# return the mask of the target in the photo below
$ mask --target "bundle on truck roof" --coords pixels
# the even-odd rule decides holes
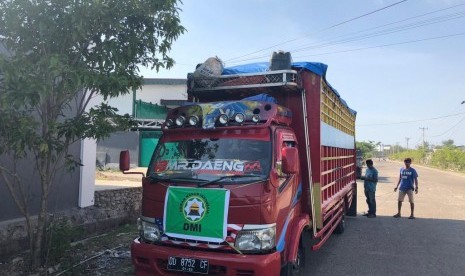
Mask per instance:
[[[188,75],[188,104],[169,111],[163,129],[163,135],[155,151],[147,172],[148,177],[143,179],[143,199],[140,223],[141,235],[132,244],[132,255],[137,274],[152,273],[169,274],[178,271],[193,273],[210,273],[222,275],[292,275],[301,269],[306,251],[319,249],[333,232],[343,233],[346,215],[356,215],[356,193],[355,112],[327,82],[325,76],[327,68],[326,64],[311,62],[290,62],[290,53],[277,53],[270,63],[257,63],[225,68],[218,65],[219,58],[208,59],[215,70],[209,70],[209,64],[201,64],[194,73]]]

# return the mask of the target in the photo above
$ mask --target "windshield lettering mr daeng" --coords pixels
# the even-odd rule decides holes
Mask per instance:
[[[260,162],[256,161],[227,160],[210,160],[206,161],[194,160],[165,160],[157,162],[156,167],[156,172],[169,171],[190,170],[194,170],[198,173],[207,172],[213,172],[217,171],[217,173],[221,172],[223,173],[228,172],[236,174],[238,173],[261,172],[261,167]]]

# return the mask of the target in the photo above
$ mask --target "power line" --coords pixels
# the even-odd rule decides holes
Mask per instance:
[[[309,44],[299,46],[302,47],[289,50],[293,53],[301,52],[306,50],[327,47],[370,38],[408,30],[425,26],[444,22],[461,18],[465,16],[465,11],[448,14],[427,19],[381,30],[369,33],[367,32],[384,27],[417,18],[460,6],[465,5],[464,3],[450,7],[434,11],[411,17],[401,20],[378,26],[359,31],[344,35],[337,36],[326,42]],[[270,56],[267,54],[234,61],[229,63],[235,64],[241,62],[264,58]],[[318,56],[323,54],[314,54]]]
[[[465,35],[465,31],[464,33],[460,33],[441,36],[427,38],[414,40],[400,42],[396,43],[386,44],[374,46],[365,47],[353,49],[345,50],[315,54],[308,55],[302,56],[298,56],[298,58],[300,58],[312,56],[319,56],[323,55],[334,54],[350,52],[365,50],[370,49],[379,48],[398,45],[407,44],[432,40],[447,38],[457,36]]]
[[[463,117],[460,121],[444,132],[440,134],[436,135],[428,136],[426,137],[432,138],[442,136],[446,134],[459,125],[464,121],[465,121],[465,117]]]
[[[440,12],[461,6],[465,5],[465,3],[460,4],[455,5],[445,8],[436,10],[418,15],[410,17],[400,20],[385,24],[370,28],[360,31],[354,33],[358,33],[371,30],[377,29],[388,26],[403,22],[413,19],[436,13]]]
[[[454,114],[460,110],[462,106],[460,105],[462,104],[458,104],[451,113],[452,114]]]
[[[394,6],[402,3],[407,1],[408,0],[403,0],[384,7],[362,15],[344,21],[320,30],[314,33],[305,35],[304,36],[285,41],[268,47],[257,50],[253,52],[249,53],[236,57],[227,60],[223,60],[226,62],[230,62],[234,60],[238,59],[258,53],[267,50],[271,49],[275,47],[283,45],[303,38],[304,37],[316,34],[336,27],[350,22],[364,17],[375,13]]]
[[[399,122],[387,123],[376,124],[372,124],[358,125],[359,127],[364,126],[374,126],[391,125],[404,124],[408,123],[421,122],[426,121],[435,120],[448,117],[456,116],[460,115],[465,114],[464,112],[461,113],[451,114],[443,116],[436,117],[432,118],[415,120]]]
[[[452,135],[453,135],[460,129],[458,128],[457,128],[449,134],[449,139],[453,138],[452,137]],[[459,125],[464,121],[465,121],[465,118],[462,118],[462,120],[456,124],[453,128],[454,128]]]
[[[331,26],[325,29],[324,29],[320,31],[325,31],[335,27],[355,20],[377,12],[391,7],[399,4],[403,2],[405,2],[408,0],[403,0],[387,6],[377,10],[371,12],[345,21]]]
[[[434,18],[422,21],[399,26],[388,29],[383,30],[372,33],[362,34],[358,36],[353,36],[345,35],[347,38],[339,40],[335,40],[324,43],[310,45],[305,47],[293,50],[292,52],[298,52],[303,51],[308,49],[312,49],[330,46],[361,40],[393,33],[410,30],[410,29],[422,27],[433,24],[439,23],[464,17],[465,16],[465,12],[448,15]],[[354,34],[361,33],[364,31],[353,33]]]
[[[313,44],[308,45],[306,48],[298,48],[290,51],[294,53],[308,49],[312,49],[326,47],[359,40],[406,30],[409,29],[421,27],[442,22],[456,19],[465,16],[464,12],[449,14],[417,22],[415,22],[371,33],[363,34],[365,32],[411,20],[417,18],[455,8],[465,5],[465,3],[459,4],[410,17],[400,20],[381,25],[363,30],[344,35],[333,37],[333,39],[325,43]],[[229,61],[250,55],[299,39],[299,37],[270,47],[231,59],[225,60],[229,65],[269,57],[269,54],[257,56],[245,59],[229,62]],[[424,40],[417,40],[377,46],[356,49],[344,51],[329,52],[311,55],[299,56],[301,57],[334,54],[353,51],[358,51],[372,48],[383,47],[407,43],[420,42]],[[344,22],[342,22],[322,30],[329,29]],[[176,63],[176,65],[189,66],[193,66],[180,63]],[[372,12],[371,13],[393,6],[391,5]],[[441,36],[437,38],[430,38],[425,40],[442,38]],[[394,5],[399,4],[404,1],[399,2],[392,4]],[[357,17],[356,18],[368,15],[368,13]],[[354,35],[362,33],[359,37]],[[345,38],[346,39],[336,40],[338,38]],[[350,20],[356,20],[354,18]]]
[[[425,130],[428,130],[428,128],[424,127],[420,127],[420,130],[422,130],[422,137],[423,142],[422,144],[424,148],[425,146]]]

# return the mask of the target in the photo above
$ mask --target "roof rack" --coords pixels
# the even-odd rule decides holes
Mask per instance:
[[[248,89],[249,88],[261,88],[286,87],[293,90],[301,89],[301,82],[300,75],[294,70],[279,70],[273,71],[230,75],[223,75],[216,77],[194,77],[193,74],[188,74],[188,93],[204,92],[222,90]]]
[[[136,123],[137,121],[137,126],[132,130],[156,129],[161,129],[162,124],[164,123],[164,119],[145,119],[135,118]]]

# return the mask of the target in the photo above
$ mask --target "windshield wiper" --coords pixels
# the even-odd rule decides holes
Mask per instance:
[[[260,178],[264,176],[262,175],[255,175],[248,174],[244,175],[235,175],[223,176],[213,180],[198,184],[198,187],[202,187],[213,183],[221,181],[226,179],[230,179],[230,181],[231,181],[236,178],[249,177],[254,177],[254,178],[258,177]]]

